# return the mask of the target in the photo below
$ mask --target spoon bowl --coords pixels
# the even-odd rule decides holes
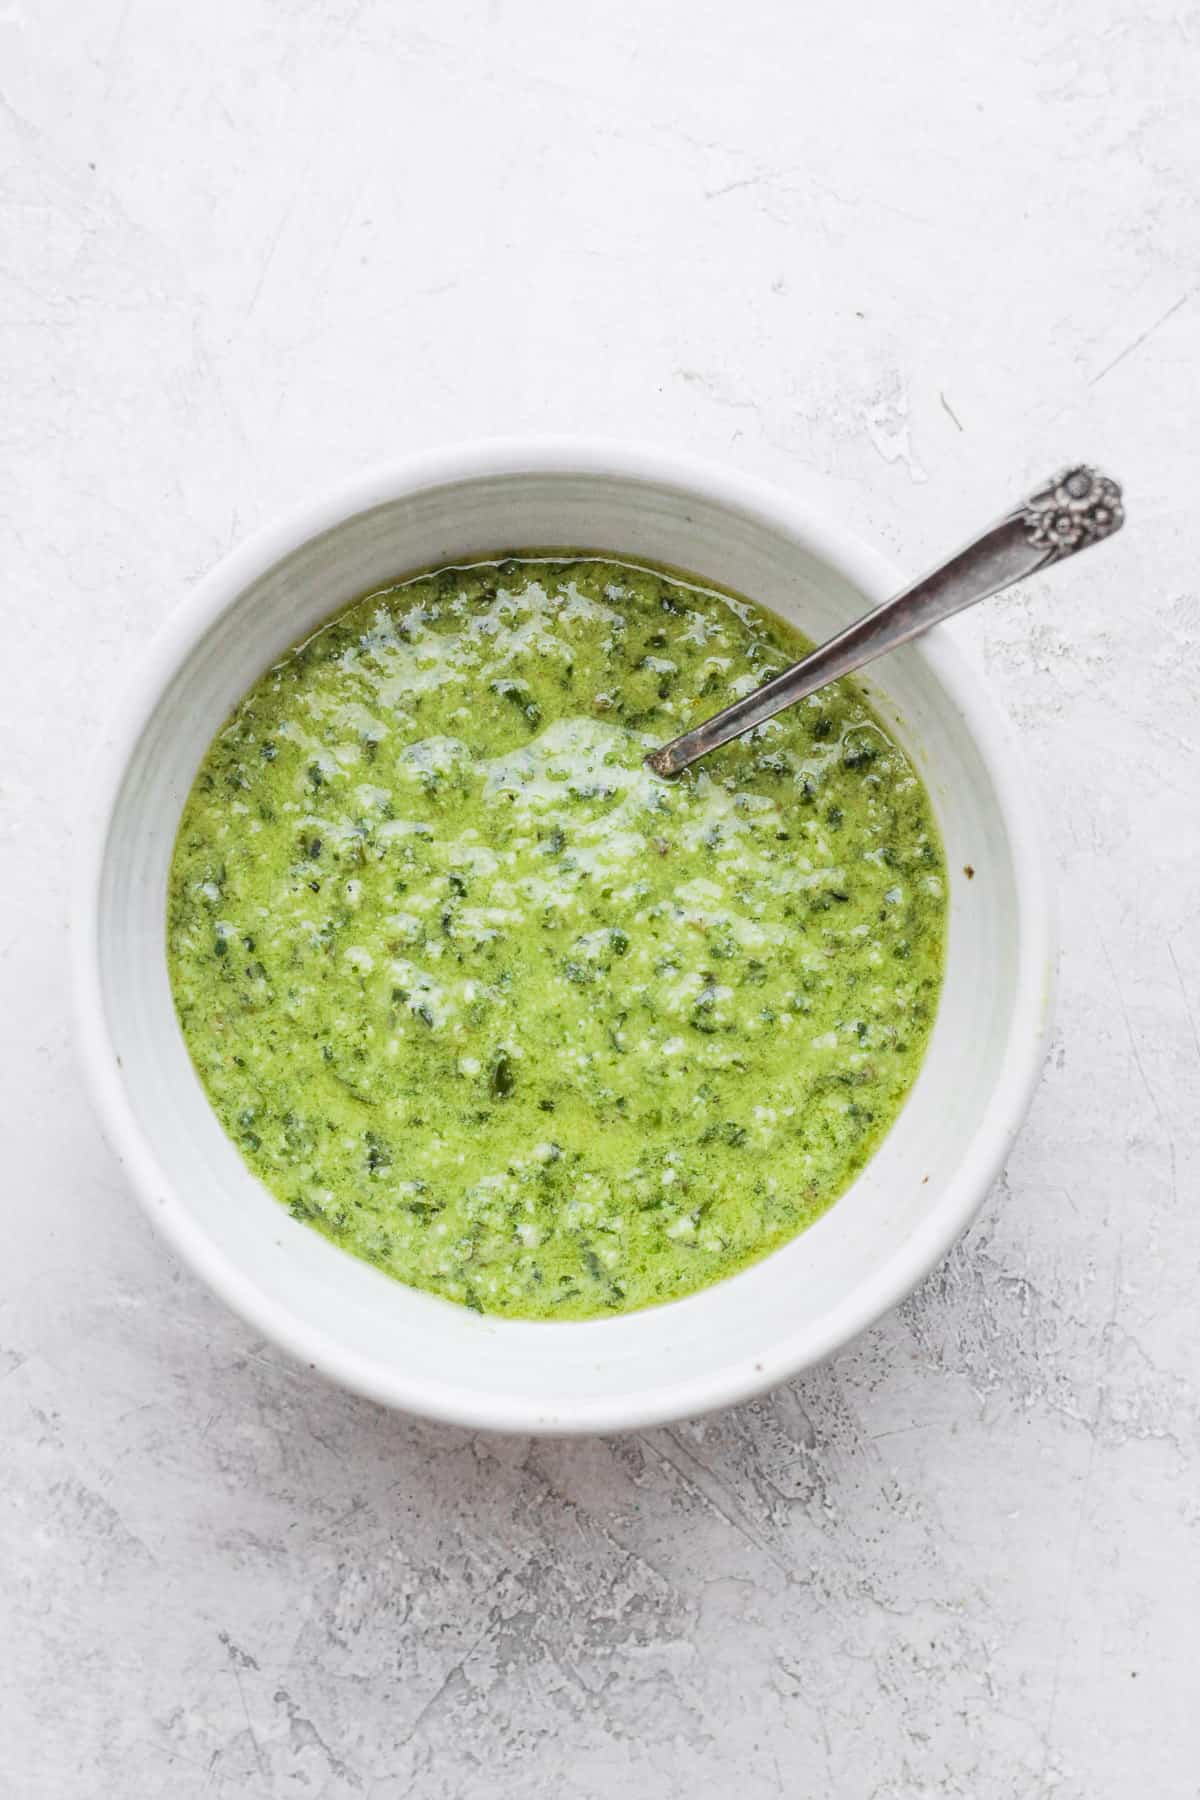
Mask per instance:
[[[951,874],[949,940],[942,997],[926,1060],[898,1121],[852,1186],[813,1227],[752,1267],[681,1301],[600,1321],[536,1323],[483,1316],[399,1284],[292,1219],[246,1168],[218,1122],[192,1068],[173,1010],[165,952],[166,877],[182,806],[209,742],[243,692],[286,648],[344,603],[411,570],[533,545],[584,548],[671,564],[768,605],[812,637],[829,637],[902,586],[899,571],[813,502],[671,454],[599,442],[491,443],[429,454],[355,479],[239,548],[177,605],[117,709],[101,746],[84,841],[72,929],[82,1056],[101,1119],[130,1185],[175,1252],[259,1332],[306,1365],[384,1404],[479,1429],[563,1433],[639,1428],[743,1400],[838,1350],[914,1287],[970,1221],[1005,1159],[1041,1068],[1049,1020],[1053,962],[1050,896],[1029,781],[998,708],[943,633],[934,632],[890,655],[868,697],[919,768],[935,807]]]

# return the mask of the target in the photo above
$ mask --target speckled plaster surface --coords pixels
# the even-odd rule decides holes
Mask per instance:
[[[1200,1287],[1200,624],[1197,403],[1200,344],[1200,14],[1175,0],[932,0],[819,9],[787,0],[392,5],[383,0],[217,0],[204,7],[10,0],[0,8],[0,507],[5,645],[0,778],[0,961],[5,1168],[0,1286],[0,1793],[15,1800],[254,1800],[828,1797],[1103,1800],[1200,1795],[1200,1461],[1196,1300]],[[641,1437],[561,1444],[477,1437],[391,1417],[292,1369],[177,1268],[130,1199],[89,1113],[71,1048],[62,923],[76,789],[100,715],[130,658],[200,573],[255,524],[354,467],[441,440],[540,428],[662,440],[813,491],[915,569],[1067,455],[1091,455],[1127,481],[1131,527],[1074,573],[991,605],[957,631],[1028,738],[1060,872],[1065,937],[1058,1031],[1028,1127],[974,1230],[913,1300],[833,1363],[754,1406]]]

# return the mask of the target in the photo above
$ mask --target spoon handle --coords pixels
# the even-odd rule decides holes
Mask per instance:
[[[1125,520],[1120,486],[1091,467],[1080,465],[1063,472],[921,580],[876,608],[750,694],[648,755],[645,763],[660,776],[674,776],[709,752],[730,741],[831,682],[904,643],[973,604],[1110,536]]]

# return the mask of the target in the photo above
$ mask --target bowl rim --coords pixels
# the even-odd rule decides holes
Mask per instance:
[[[220,1251],[173,1191],[137,1121],[107,1023],[101,973],[101,884],[112,820],[128,767],[162,693],[196,645],[251,584],[286,556],[349,518],[406,495],[495,476],[569,475],[638,482],[675,489],[784,533],[877,601],[903,585],[897,566],[835,519],[801,481],[794,494],[732,469],[670,449],[589,436],[529,436],[486,439],[434,448],[358,472],[264,525],[220,560],[176,606],[151,641],[111,711],[84,798],[70,916],[76,1037],[86,1082],[102,1130],[151,1222],[172,1248],[241,1318],[303,1365],[385,1406],[471,1429],[568,1435],[636,1429],[696,1416],[749,1399],[841,1350],[913,1290],[968,1227],[1002,1168],[1040,1079],[1052,1022],[1056,932],[1054,890],[1038,805],[1010,724],[943,626],[911,646],[960,710],[991,780],[1013,858],[1018,960],[1012,1016],[1000,1070],[968,1152],[920,1225],[880,1270],[818,1322],[707,1376],[646,1385],[578,1403],[563,1418],[550,1400],[517,1394],[490,1395],[358,1354],[309,1324],[260,1288],[252,1274]]]

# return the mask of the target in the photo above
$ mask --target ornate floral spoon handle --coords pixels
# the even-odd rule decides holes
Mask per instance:
[[[1124,521],[1121,490],[1116,482],[1085,465],[1064,472],[930,574],[861,618],[806,657],[746,696],[647,756],[647,765],[660,776],[674,776],[709,752],[758,725],[831,682],[904,643],[969,606],[1113,534]]]

